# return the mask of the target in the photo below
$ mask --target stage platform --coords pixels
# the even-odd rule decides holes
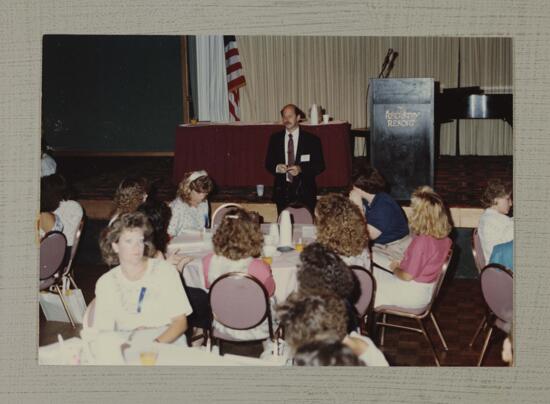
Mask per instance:
[[[147,178],[160,199],[168,201],[175,197],[176,185],[172,183],[172,172],[173,158],[169,156],[96,156],[92,154],[55,156],[59,170],[73,186],[77,198],[85,208],[87,216],[92,219],[107,219],[113,210],[112,199],[118,183],[127,175],[139,175]],[[499,178],[505,181],[512,181],[512,156],[441,156],[436,160],[435,179],[435,190],[439,192],[450,208],[456,227],[475,227],[482,210],[479,200],[488,179]],[[257,197],[254,187],[226,188],[216,188],[210,198],[212,210],[223,203],[235,202],[257,211],[264,217],[264,221],[269,222],[276,220],[276,208],[270,201],[271,189],[267,183],[264,198]],[[343,191],[343,188],[320,188],[319,194]],[[406,213],[408,209],[404,206]]]

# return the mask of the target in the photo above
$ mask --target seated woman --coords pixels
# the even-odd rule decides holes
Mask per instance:
[[[49,198],[56,201],[55,203],[59,206],[54,211],[61,221],[63,225],[63,233],[65,234],[67,241],[67,248],[72,246],[83,215],[83,210],[80,204],[76,201],[70,198],[70,194],[69,187],[64,177],[59,173],[44,177],[45,189],[42,191],[47,193]],[[70,253],[70,249],[68,249],[68,253]]]
[[[498,181],[490,181],[482,197],[481,202],[486,209],[479,219],[478,232],[486,262],[489,263],[493,249],[496,245],[512,241],[514,237],[514,225],[513,218],[508,216],[510,210],[512,206],[511,193],[511,186]]]
[[[304,344],[298,348],[294,357],[294,364],[297,366],[365,366],[365,363],[359,359],[348,346],[338,340],[328,340],[324,341],[316,341]]]
[[[164,259],[171,263],[181,273],[185,265],[190,262],[193,258],[180,254],[176,251],[170,254],[167,253],[167,249],[170,238],[167,229],[172,215],[171,210],[166,203],[157,200],[153,198],[148,198],[147,201],[142,204],[138,207],[137,211],[142,213],[147,217],[152,228],[152,242],[156,250],[155,258]]]
[[[260,256],[263,243],[263,237],[256,215],[241,208],[233,208],[226,213],[212,240],[214,252],[204,257],[202,263],[206,290],[221,276],[230,272],[241,272],[250,274],[260,281],[264,286],[269,296],[273,296],[275,289],[275,285],[270,266],[257,257]],[[267,321],[250,330],[234,330],[223,327],[220,323],[215,323],[215,327],[221,331],[240,339],[264,339],[268,334]]]
[[[151,240],[152,230],[147,218],[140,212],[122,214],[109,226],[103,232],[100,239],[100,247],[104,261],[109,265],[117,265],[99,278],[95,287],[96,303],[94,328],[103,331],[112,331],[131,332],[138,329],[151,328],[158,329],[154,341],[165,343],[185,343],[184,333],[187,328],[187,317],[192,311],[176,269],[166,261],[152,258],[156,252]]]
[[[44,237],[45,234],[51,231],[63,231],[63,224],[59,216],[53,212],[59,207],[60,199],[58,195],[52,192],[51,193],[48,177],[41,177],[40,209],[37,225],[40,238]]]
[[[395,305],[406,308],[420,308],[428,304],[432,296],[434,286],[438,279],[452,243],[448,236],[452,228],[447,215],[442,199],[429,187],[425,186],[417,189],[413,192],[411,202],[412,214],[410,220],[410,227],[414,236],[401,261],[394,261],[389,265],[394,274],[375,268],[373,274],[376,280],[377,287],[375,301],[375,307],[383,305]]]
[[[369,366],[390,366],[382,353],[370,339],[353,332],[349,334],[346,332],[347,316],[345,305],[339,297],[326,291],[318,291],[313,293],[306,293],[296,292],[290,295],[285,302],[277,307],[277,315],[285,334],[285,340],[291,352],[285,352],[285,356],[295,359],[295,364],[300,365],[304,358],[302,354],[310,349],[309,344],[339,341],[352,350],[359,360]]]
[[[202,170],[201,171],[187,172],[179,184],[177,192],[177,196],[169,205],[172,211],[172,217],[168,229],[168,233],[173,237],[181,234],[186,230],[201,230],[208,226],[209,222],[208,205],[207,197],[213,188],[213,184],[206,171]]]
[[[115,209],[108,224],[110,225],[116,220],[119,215],[135,212],[139,206],[147,199],[148,188],[147,183],[144,178],[138,177],[127,177],[121,181],[115,193],[114,199]]]
[[[494,263],[502,265],[507,268],[513,271],[513,240],[508,242],[500,244],[495,245],[491,254],[491,256],[488,262],[490,263]]]
[[[360,294],[358,281],[353,273],[343,261],[336,253],[317,242],[306,246],[300,256],[300,262],[297,275],[299,286],[298,290],[302,293],[306,294],[321,291],[332,293],[340,297],[346,306],[349,332],[354,331],[358,326],[356,312],[354,304]]]
[[[167,232],[168,224],[171,217],[171,210],[167,204],[154,198],[149,197],[147,201],[138,207],[138,212],[145,214],[148,219],[153,231],[152,236],[152,241],[156,251],[155,258],[164,259],[175,267],[181,274],[185,266],[194,259],[193,257],[180,254],[177,250],[167,254],[167,248],[170,237]],[[202,289],[198,288],[187,287],[183,281],[183,277],[181,277],[186,294],[193,310],[192,314],[188,316],[188,337],[191,335],[193,327],[210,329],[211,321],[211,313],[208,296]]]
[[[324,246],[337,253],[347,265],[359,265],[369,270],[370,262],[367,249],[368,243],[368,234],[365,219],[359,207],[358,207],[345,196],[337,194],[329,194],[320,198],[317,203],[315,211],[315,220],[317,228],[317,241]]]
[[[376,169],[369,166],[358,166],[352,174],[352,189],[350,193],[350,199],[358,206],[363,209],[366,217],[369,237],[374,243],[373,253],[379,252],[398,259],[401,258],[410,241],[407,219],[402,209],[391,196],[384,191],[386,185],[385,181]],[[374,261],[377,262],[376,255]]]

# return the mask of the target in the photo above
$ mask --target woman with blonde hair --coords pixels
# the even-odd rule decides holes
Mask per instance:
[[[366,221],[359,207],[354,204],[349,198],[339,194],[332,193],[324,196],[319,199],[316,206],[315,213],[317,232],[317,241],[324,246],[338,254],[343,261],[348,265],[357,265],[362,266],[368,269],[370,265],[367,248],[368,244],[368,234]]]
[[[209,211],[208,202],[206,198],[213,188],[213,183],[205,170],[186,172],[179,184],[176,197],[169,205],[172,211],[172,216],[168,228],[168,234],[174,237],[180,235],[186,230],[201,230],[208,226],[209,222]]]
[[[434,286],[438,279],[452,243],[448,236],[452,228],[443,202],[439,195],[426,185],[415,190],[412,195],[411,202],[412,213],[409,222],[413,237],[401,261],[392,261],[390,267],[391,273],[375,268],[374,274],[377,284],[375,307],[383,305],[395,305],[407,308],[418,308],[423,307],[430,302]]]
[[[151,329],[151,339],[163,343],[186,343],[184,334],[188,326],[187,316],[191,314],[192,310],[176,269],[165,260],[153,258],[156,252],[152,239],[152,229],[145,215],[139,212],[123,214],[104,230],[100,239],[100,247],[104,261],[109,265],[117,265],[98,279],[95,290],[96,302],[94,328],[103,331],[135,332],[136,330]]]

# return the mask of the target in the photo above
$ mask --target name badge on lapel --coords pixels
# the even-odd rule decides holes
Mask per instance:
[[[304,155],[301,155],[300,158],[300,162],[309,162],[310,160],[310,155],[308,154]]]

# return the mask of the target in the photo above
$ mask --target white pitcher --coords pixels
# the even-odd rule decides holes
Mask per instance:
[[[310,111],[310,123],[315,125],[319,124],[320,111],[320,107],[318,107],[315,103],[311,106]]]

